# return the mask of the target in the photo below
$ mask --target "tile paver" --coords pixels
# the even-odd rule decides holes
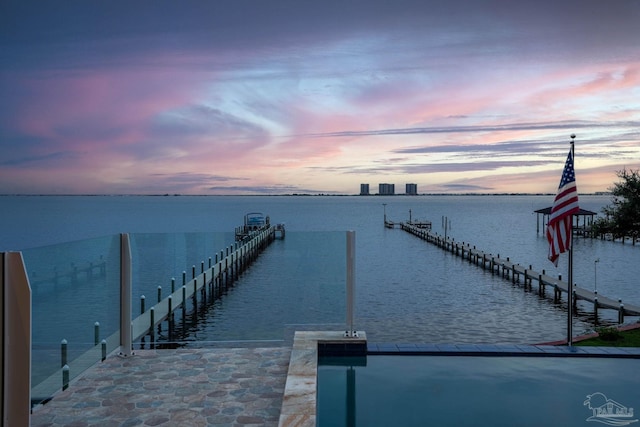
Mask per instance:
[[[291,351],[288,347],[266,348],[137,350],[132,357],[124,358],[114,355],[90,369],[70,385],[68,389],[55,395],[51,401],[34,409],[31,419],[31,426],[106,426],[274,426],[278,424]]]

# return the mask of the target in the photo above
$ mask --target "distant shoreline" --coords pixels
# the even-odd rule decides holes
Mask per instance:
[[[554,196],[556,193],[441,193],[401,194],[388,195],[378,194],[361,195],[359,194],[342,194],[320,193],[284,193],[280,194],[226,194],[222,195],[216,194],[0,194],[0,197],[361,197],[365,198],[370,197],[383,197],[385,198],[403,196],[411,197],[434,196]],[[580,193],[579,196],[607,196],[613,194],[609,192],[597,192],[593,193]]]

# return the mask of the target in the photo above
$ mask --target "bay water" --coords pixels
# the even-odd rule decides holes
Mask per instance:
[[[557,269],[547,259],[547,243],[534,210],[552,205],[553,195],[435,196],[0,196],[0,251],[19,250],[29,254],[67,242],[105,238],[120,233],[134,233],[134,263],[158,264],[134,276],[134,293],[152,295],[159,283],[166,287],[171,277],[214,255],[233,241],[233,229],[241,224],[245,213],[258,211],[269,215],[272,223],[285,223],[286,239],[274,241],[225,296],[199,310],[196,320],[182,330],[182,340],[194,344],[225,340],[284,339],[282,330],[273,325],[285,323],[289,334],[301,317],[321,327],[344,326],[345,230],[356,231],[356,329],[365,331],[371,342],[492,343],[534,343],[564,339],[566,332],[566,306],[552,301],[552,291],[542,296],[515,285],[398,229],[383,228],[383,215],[392,221],[431,220],[434,231],[444,235],[444,217],[448,236],[483,250],[553,276],[567,274],[567,255],[562,255]],[[640,305],[640,245],[576,237],[574,244],[574,281],[583,288],[597,288],[599,294]],[[577,333],[593,329],[591,304],[580,303],[573,330]],[[610,196],[580,196],[580,207],[599,213],[610,201]],[[153,256],[154,249],[165,244],[169,233],[188,235],[169,255]],[[616,311],[600,310],[600,322],[606,324],[617,320]],[[34,318],[40,307],[34,300]],[[92,311],[101,302],[92,301]]]

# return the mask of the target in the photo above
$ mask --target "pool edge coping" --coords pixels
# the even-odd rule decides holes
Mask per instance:
[[[358,331],[356,337],[346,337],[344,331],[296,331],[294,338],[283,398],[279,421],[279,427],[311,427],[316,426],[317,384],[318,344],[355,345],[362,345],[366,346],[367,342],[365,332]]]
[[[632,347],[606,347],[574,346],[487,344],[401,344],[367,343],[365,332],[357,332],[358,337],[345,337],[343,331],[295,331],[278,427],[309,427],[316,426],[317,390],[317,372],[319,349],[319,343],[342,345],[366,345],[366,355],[419,355],[450,356],[559,357],[633,358],[640,359],[640,348]]]
[[[581,357],[640,358],[640,348],[636,347],[575,346],[533,345],[524,344],[520,345],[512,344],[437,344],[367,343],[367,355],[425,355],[444,356],[448,355],[461,356],[493,356],[516,357]]]

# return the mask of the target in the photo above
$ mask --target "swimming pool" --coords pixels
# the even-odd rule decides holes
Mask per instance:
[[[364,357],[320,357],[318,367],[317,396],[317,426],[476,426],[480,425],[503,426],[561,426],[610,425],[640,424],[640,413],[634,414],[634,408],[640,408],[640,359],[576,357],[468,356],[370,355]]]

